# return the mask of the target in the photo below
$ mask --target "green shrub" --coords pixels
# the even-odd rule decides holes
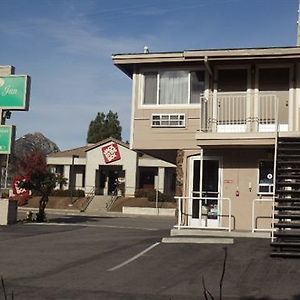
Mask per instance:
[[[59,197],[70,197],[71,195],[71,191],[69,190],[64,190],[58,189],[60,190],[53,190],[50,195],[50,196]],[[84,190],[73,190],[72,195],[76,198],[81,198],[85,197],[85,193]],[[34,190],[32,193],[32,196],[41,196],[41,193],[38,192]]]
[[[156,201],[156,190],[152,189],[137,189],[135,192],[135,197],[140,198],[146,198],[150,201],[152,202]],[[161,202],[175,202],[174,196],[159,192],[158,193],[158,201]]]

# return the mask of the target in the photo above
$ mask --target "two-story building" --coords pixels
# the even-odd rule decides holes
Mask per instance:
[[[272,48],[220,49],[157,53],[117,54],[112,57],[113,63],[132,80],[131,149],[139,150],[177,165],[177,195],[181,197],[179,210],[180,226],[191,228],[223,228],[243,230],[271,229],[275,177],[277,144],[279,140],[289,143],[289,139],[300,137],[300,47],[273,47]],[[292,177],[287,178],[281,173],[283,190],[288,191],[295,188],[289,182],[298,183],[298,173],[291,172]],[[285,169],[292,169],[298,163],[295,158]],[[288,198],[294,196],[289,193]]]

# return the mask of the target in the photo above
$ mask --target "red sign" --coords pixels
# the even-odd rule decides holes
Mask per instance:
[[[116,161],[120,160],[121,159],[121,155],[118,146],[118,144],[114,143],[111,144],[107,146],[102,147],[102,153],[106,164]]]

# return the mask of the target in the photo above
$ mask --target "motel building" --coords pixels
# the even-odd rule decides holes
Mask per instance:
[[[178,217],[177,230],[205,230],[211,233],[218,231],[237,232],[248,232],[250,236],[264,232],[272,238],[272,255],[278,256],[299,255],[300,249],[300,48],[296,47],[197,50],[174,52],[152,53],[146,48],[144,53],[122,54],[112,55],[113,63],[132,80],[132,109],[130,149],[142,152],[176,166],[176,191],[178,203]]]
[[[168,194],[174,194],[176,174],[176,166],[169,162],[158,159],[146,154],[129,149],[128,145],[116,139],[110,138],[94,144],[50,154],[47,157],[47,163],[55,173],[61,174],[68,180],[68,186],[61,188],[70,189],[80,189],[85,191],[86,195],[99,196],[107,197],[112,195],[116,187],[116,181],[118,180],[121,194],[125,197],[134,197],[136,189],[153,189],[156,187],[160,192]],[[102,197],[97,197],[100,202]]]

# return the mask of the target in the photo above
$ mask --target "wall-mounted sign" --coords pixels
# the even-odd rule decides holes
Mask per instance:
[[[113,143],[106,146],[102,147],[102,153],[106,164],[116,161],[117,161],[121,159],[121,156],[118,145],[119,144]]]
[[[0,76],[0,108],[7,110],[29,110],[30,86],[30,77],[26,75],[11,75],[9,76]]]
[[[0,125],[0,154],[10,154],[11,152],[12,145],[15,139],[15,126],[5,125]]]

